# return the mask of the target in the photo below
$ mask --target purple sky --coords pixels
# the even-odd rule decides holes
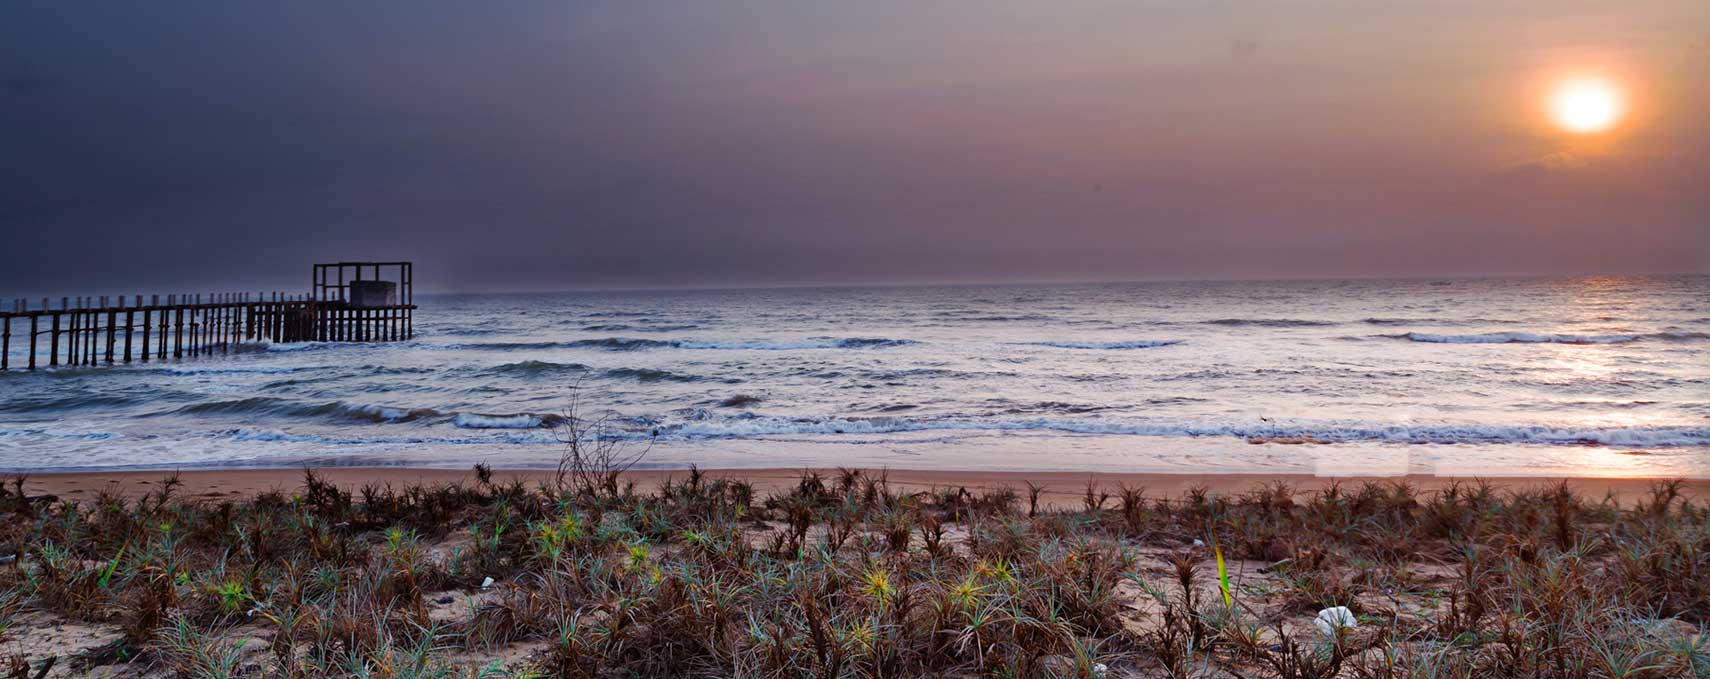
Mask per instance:
[[[163,292],[182,286],[302,287],[314,260],[413,257],[425,288],[478,290],[822,283],[1453,275],[1710,271],[1710,1],[1487,0],[1219,2],[1213,0],[842,2],[253,2],[85,3],[11,2],[0,28],[0,295]],[[1614,130],[1585,136],[1558,129],[1543,112],[1552,85],[1586,73],[1619,85],[1628,109]]]

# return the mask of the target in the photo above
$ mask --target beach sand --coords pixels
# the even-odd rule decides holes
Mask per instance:
[[[1025,496],[1028,481],[1046,488],[1040,502],[1051,507],[1078,507],[1090,480],[1102,491],[1114,494],[1122,487],[1144,487],[1149,497],[1176,497],[1199,485],[1217,494],[1237,494],[1280,481],[1299,491],[1312,491],[1338,483],[1347,486],[1370,481],[1410,484],[1428,492],[1456,482],[1471,483],[1481,479],[1414,475],[1387,477],[1328,477],[1280,474],[1193,474],[1049,472],[988,472],[957,470],[868,470],[884,474],[893,486],[910,491],[961,486],[973,491],[1008,486]],[[235,469],[180,471],[180,494],[211,500],[248,498],[270,490],[292,491],[302,486],[304,469]],[[68,500],[88,499],[107,487],[129,498],[155,490],[171,471],[41,472],[27,475],[25,489],[32,496],[51,495]],[[321,477],[342,487],[356,488],[366,484],[427,485],[474,481],[470,470],[393,467],[329,467],[314,469]],[[1584,497],[1597,501],[1611,494],[1624,506],[1645,495],[1656,478],[1569,478],[1567,483]],[[710,477],[738,478],[751,482],[760,496],[795,485],[803,469],[772,469],[702,470]],[[687,470],[647,470],[626,473],[626,478],[645,491],[667,479],[687,477]],[[1501,488],[1518,489],[1550,485],[1561,479],[1546,477],[1503,477],[1484,479]],[[530,485],[550,480],[551,470],[494,470],[496,483],[519,478]],[[1710,497],[1710,479],[1687,479],[1682,491],[1689,497]],[[822,469],[817,472],[833,478],[837,470]]]

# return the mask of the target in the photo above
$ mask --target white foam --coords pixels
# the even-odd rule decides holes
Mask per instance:
[[[278,352],[291,352],[312,350],[320,348],[328,343],[315,342],[277,343],[265,340],[260,340],[239,345],[240,351],[244,350]]]
[[[470,413],[459,413],[453,419],[454,426],[469,429],[524,429],[537,428],[542,425],[543,420],[540,416],[529,414],[503,415],[486,415]]]
[[[283,374],[301,371],[321,370],[321,366],[290,367],[280,366],[215,367],[208,367],[204,368],[180,366],[159,367],[162,372],[177,375],[256,374]]]
[[[1416,342],[1459,344],[1504,344],[1517,343],[1530,344],[1534,343],[1577,344],[1614,344],[1632,342],[1643,339],[1645,335],[1633,334],[1611,334],[1589,335],[1563,334],[1543,334],[1519,332],[1509,332],[1463,335],[1451,335],[1409,332],[1397,337]]]
[[[515,432],[502,430],[478,435],[456,436],[412,435],[359,435],[343,436],[293,433],[277,429],[254,429],[242,428],[217,432],[217,436],[242,442],[273,442],[318,444],[343,448],[359,448],[367,446],[385,446],[490,445],[495,444],[518,445],[559,443],[558,439],[548,433]]]
[[[0,439],[12,438],[21,439],[37,438],[42,439],[73,440],[100,441],[116,439],[122,436],[117,433],[101,431],[76,431],[35,428],[26,429],[0,429]]]
[[[1128,340],[1126,341],[1092,342],[1082,341],[1045,341],[1020,343],[1026,345],[1069,349],[1112,350],[1152,348],[1181,344],[1182,340]]]
[[[1657,447],[1710,445],[1710,427],[1568,427],[1439,423],[1435,424],[1390,424],[1363,422],[1230,423],[1106,418],[979,418],[957,417],[919,418],[791,418],[766,416],[719,418],[665,425],[656,429],[664,438],[755,438],[771,436],[850,434],[868,435],[926,431],[1049,431],[1084,434],[1162,437],[1232,437],[1257,441],[1372,442],[1414,444],[1519,443]]]
[[[787,350],[851,348],[849,349],[894,347],[917,343],[911,340],[876,338],[808,338],[808,339],[789,341],[679,341],[672,343],[677,347],[685,349],[744,350],[778,351]]]
[[[345,405],[343,409],[353,414],[358,414],[379,419],[391,423],[407,421],[426,414],[433,414],[431,410],[415,410],[366,404],[358,405]]]
[[[324,438],[310,435],[295,435],[276,429],[253,430],[249,429],[235,429],[223,433],[228,437],[238,441],[263,442],[325,442]]]
[[[566,341],[456,343],[426,346],[436,349],[516,351],[524,350],[575,349],[599,349],[611,351],[629,351],[663,349],[706,350],[740,350],[773,351],[815,349],[852,349],[883,348],[917,344],[915,340],[880,338],[850,338],[818,337],[795,340],[680,340],[611,337],[599,339],[582,339]]]

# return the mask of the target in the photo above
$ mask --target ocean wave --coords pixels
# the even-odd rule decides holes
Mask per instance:
[[[719,401],[718,406],[729,408],[747,408],[758,404],[763,401],[762,397],[745,394],[737,394]]]
[[[579,363],[564,363],[536,360],[528,360],[498,365],[480,370],[481,374],[525,379],[549,377],[563,375],[587,375],[594,369],[589,366]],[[633,380],[641,382],[696,382],[708,379],[700,376],[652,368],[626,368],[600,370],[599,376],[620,380]],[[726,383],[740,380],[726,379]]]
[[[398,423],[439,417],[443,414],[430,408],[408,408],[361,404],[353,404],[337,401],[317,405],[300,403],[272,397],[250,397],[242,399],[206,402],[188,405],[173,410],[149,415],[238,415],[249,416],[262,415],[292,418],[321,418],[347,421],[381,423]]]
[[[173,366],[152,369],[162,374],[181,375],[257,374],[285,374],[308,371],[321,370],[324,366],[302,366],[298,367],[278,366],[213,367]]]
[[[702,377],[659,369],[643,368],[618,368],[605,371],[603,375],[617,379],[631,379],[642,382],[694,382],[704,380]]]
[[[590,348],[620,351],[672,348],[696,350],[784,350],[807,349],[862,349],[894,347],[915,344],[914,340],[881,338],[811,338],[803,340],[784,340],[780,341],[752,340],[723,341],[717,340],[661,340],[640,338],[611,337],[565,341],[472,343],[444,345],[450,349],[484,350],[493,351],[539,350],[563,348]]]
[[[1546,409],[1574,409],[1595,408],[1599,409],[1610,408],[1633,409],[1658,405],[1660,401],[1650,400],[1561,400],[1541,402],[1534,405]],[[1683,407],[1689,408],[1691,404],[1679,404]]]
[[[21,395],[0,400],[0,412],[22,413],[47,412],[101,407],[105,408],[118,407],[148,402],[154,400],[147,395],[130,396],[115,394],[102,394],[74,393],[61,396],[51,396],[39,392],[32,395]]]
[[[1056,401],[1047,401],[1026,405],[1018,405],[1003,410],[1004,414],[1015,415],[1037,413],[1041,412],[1065,414],[1083,414],[1115,409],[1122,406],[1082,404]]]
[[[1710,447],[1710,427],[1672,426],[1594,427],[1436,423],[1403,424],[1345,421],[1233,423],[1134,419],[1113,417],[1027,416],[977,417],[965,416],[783,417],[750,413],[719,415],[701,408],[676,413],[681,418],[670,422],[648,417],[621,418],[628,431],[614,436],[636,440],[682,441],[759,439],[786,440],[799,437],[872,436],[930,432],[944,434],[946,440],[997,433],[1040,433],[1171,438],[1228,438],[1255,444],[1294,444],[1537,445],[1613,447],[1653,449]],[[458,413],[446,421],[457,429],[516,433],[453,437],[433,428],[412,430],[406,435],[339,435],[294,433],[280,428],[260,427],[225,430],[213,435],[244,441],[300,442],[344,445],[385,444],[550,444],[559,440],[543,430],[565,422],[563,416],[528,413],[500,414]],[[97,440],[118,437],[106,432],[59,432],[36,428],[19,430],[0,429],[0,438],[52,437]],[[912,403],[879,408],[890,413],[914,409]]]
[[[463,343],[444,345],[444,348],[463,350],[493,351],[544,350],[567,348],[595,348],[619,351],[656,348],[674,346],[670,341],[614,337],[608,338],[560,341],[510,342],[489,342]]]
[[[580,330],[591,332],[614,332],[625,331],[648,332],[673,332],[698,329],[702,326],[694,324],[637,325],[618,323],[604,323],[580,326]]]
[[[507,363],[487,368],[480,372],[487,375],[529,378],[571,373],[583,373],[589,370],[589,366],[579,363],[563,363],[535,360],[526,360],[518,362]]]
[[[213,432],[211,436],[242,442],[308,443],[349,448],[377,445],[392,446],[445,445],[535,445],[560,443],[557,437],[547,432],[496,429],[476,434],[459,436],[427,435],[348,436],[296,433],[275,429],[239,428]]]
[[[1650,340],[1681,341],[1699,340],[1710,338],[1710,333],[1680,332],[1598,334],[1552,334],[1517,332],[1507,332],[1455,335],[1409,332],[1395,335],[1382,335],[1381,337],[1427,343],[1462,344],[1618,344]]]
[[[934,317],[958,321],[973,322],[1047,322],[1056,320],[1054,317],[1042,314],[1016,314],[1012,315],[994,314],[969,310],[960,311],[943,311],[932,314]]]
[[[562,416],[526,413],[510,414],[497,414],[459,413],[452,418],[452,424],[456,427],[464,429],[533,429],[554,426],[565,421]]]
[[[0,429],[0,439],[17,438],[25,439],[34,438],[44,438],[60,440],[79,440],[90,441],[113,440],[121,437],[117,433],[101,431],[73,431],[38,428],[26,428],[22,429]]]
[[[277,429],[233,429],[220,432],[221,435],[232,440],[248,442],[304,442],[325,443],[329,442],[323,437],[313,435],[293,434]]]
[[[817,337],[800,340],[768,341],[678,341],[675,346],[685,349],[758,350],[838,349],[867,349],[896,347],[917,344],[914,340],[900,339],[855,337],[848,338]]]
[[[232,344],[230,350],[233,354],[256,353],[288,353],[322,351],[363,347],[384,347],[395,348],[424,346],[416,340],[383,341],[379,340],[362,342],[354,341],[307,341],[283,343],[264,340],[256,340]]]
[[[273,418],[285,420],[319,420],[379,424],[394,424],[410,422],[428,426],[448,424],[461,429],[525,429],[555,426],[565,421],[563,415],[528,413],[494,414],[469,412],[444,412],[430,408],[410,408],[363,404],[352,404],[338,401],[322,404],[307,404],[269,397],[253,397],[242,399],[199,403],[148,415],[242,416],[247,421],[255,421],[261,418]]]
[[[839,371],[798,370],[796,374],[821,379],[835,379],[848,376],[888,383],[899,383],[910,380],[983,380],[1006,379],[1018,377],[1020,373],[1008,371],[984,370],[961,370],[946,368],[926,368],[922,367],[887,370],[856,370],[852,376]]]
[[[370,404],[350,404],[336,401],[316,406],[311,406],[298,412],[313,417],[324,417],[363,422],[386,423],[399,423],[439,417],[443,414],[431,408],[406,408],[374,405]]]
[[[239,353],[248,352],[295,352],[325,350],[342,346],[358,344],[347,342],[325,342],[315,341],[284,343],[271,342],[264,340],[251,342],[246,342],[235,345],[235,351]]]
[[[1338,325],[1334,322],[1313,320],[1280,318],[1273,319],[1224,318],[1204,321],[1203,323],[1211,325],[1240,327],[1245,326],[1281,328],[1298,327],[1320,327]]]
[[[1338,443],[1367,442],[1411,444],[1530,444],[1665,447],[1710,445],[1710,428],[1679,426],[1631,427],[1561,427],[1542,425],[1429,424],[1410,425],[1357,422],[1275,423],[1246,424],[1132,420],[1111,418],[997,418],[945,417],[799,418],[768,416],[748,416],[710,419],[654,426],[642,435],[670,439],[714,439],[843,434],[871,435],[929,431],[1030,431],[1158,437],[1226,437],[1258,442],[1305,442]]]
[[[417,328],[418,334],[441,336],[484,336],[496,334],[510,329],[493,320],[490,320],[466,326],[422,326]]]
[[[1106,350],[1118,350],[1152,348],[1181,344],[1183,340],[1128,340],[1122,341],[1095,342],[1091,341],[1043,341],[1016,343],[1021,345],[1071,349]]]

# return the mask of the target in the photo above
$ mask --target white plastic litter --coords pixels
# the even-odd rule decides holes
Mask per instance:
[[[496,581],[491,577],[485,577],[481,585],[481,588],[484,589],[490,588]]]
[[[1354,614],[1347,607],[1338,606],[1323,609],[1319,611],[1314,621],[1319,630],[1328,635],[1333,635],[1340,629],[1352,629],[1358,627],[1358,622]]]

